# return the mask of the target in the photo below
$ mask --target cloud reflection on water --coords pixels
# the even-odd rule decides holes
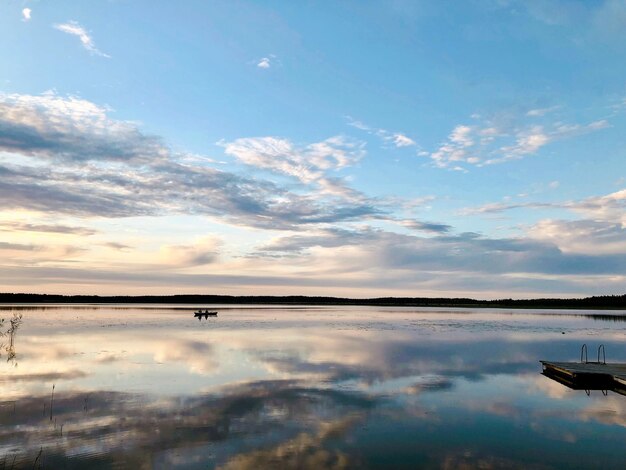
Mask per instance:
[[[46,395],[19,400],[14,408],[10,406],[0,406],[0,416],[4,424],[0,433],[0,441],[5,452],[18,452],[22,463],[32,457],[39,446],[43,446],[49,459],[53,461],[65,456],[82,461],[92,459],[104,463],[134,461],[136,456],[147,448],[151,451],[167,451],[182,450],[209,443],[226,443],[233,440],[244,449],[249,445],[244,441],[249,437],[256,441],[283,446],[282,439],[295,439],[294,443],[305,447],[309,457],[319,460],[326,455],[314,446],[316,439],[322,441],[339,432],[338,422],[343,420],[344,429],[375,405],[375,400],[353,393],[303,387],[292,381],[267,381],[230,388],[228,394],[220,396],[211,395],[165,399],[157,399],[142,395],[107,392],[59,393],[54,403],[52,420],[41,408],[51,398]],[[248,462],[261,457],[253,452],[242,460]],[[30,447],[28,455],[21,451]]]
[[[613,437],[604,444],[616,457],[625,456],[615,442],[626,437],[626,408],[617,396],[601,397],[572,392],[540,375],[538,360],[553,357],[568,359],[577,354],[581,338],[604,341],[610,354],[619,355],[624,331],[613,322],[577,316],[518,313],[509,316],[496,312],[377,311],[373,309],[267,310],[234,309],[211,323],[199,324],[184,312],[164,309],[147,311],[133,307],[127,310],[100,309],[86,314],[78,310],[27,312],[20,336],[20,366],[4,372],[0,385],[4,401],[0,402],[0,457],[17,455],[21,466],[31,465],[41,447],[48,466],[115,466],[203,468],[220,465],[226,468],[280,467],[285,468],[378,466],[380,457],[407,459],[408,464],[439,468],[484,465],[495,467],[535,466],[544,464],[538,454],[518,455],[511,451],[518,433],[523,444],[553,454],[552,465],[592,463],[592,436],[611,426]],[[575,458],[562,460],[563,446],[577,441],[578,450],[569,450]],[[51,385],[56,384],[52,421],[49,408]]]

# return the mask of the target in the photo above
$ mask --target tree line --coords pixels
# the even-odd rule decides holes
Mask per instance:
[[[349,305],[372,306],[459,307],[552,308],[571,308],[626,309],[626,295],[608,295],[579,298],[570,298],[504,299],[485,300],[466,298],[397,297],[361,298],[351,298],[316,296],[247,296],[209,295],[125,296],[69,295],[18,293],[0,293],[0,303],[76,303],[115,304],[165,303],[182,304],[263,304],[288,305]]]

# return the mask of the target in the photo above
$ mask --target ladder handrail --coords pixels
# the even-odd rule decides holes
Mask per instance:
[[[584,363],[588,363],[587,346],[586,344],[583,344],[581,348],[581,363],[583,363],[583,352],[585,358]]]
[[[598,348],[598,364],[600,364],[600,351],[602,351],[603,355],[603,360],[602,364],[606,364],[606,358],[605,347],[602,343]]]

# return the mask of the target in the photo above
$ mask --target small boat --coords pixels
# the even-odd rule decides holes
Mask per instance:
[[[211,311],[207,310],[203,311],[201,310],[197,310],[199,311],[194,312],[194,317],[196,317],[200,320],[201,320],[203,316],[207,320],[209,316],[214,317],[218,316],[218,312],[216,311]]]

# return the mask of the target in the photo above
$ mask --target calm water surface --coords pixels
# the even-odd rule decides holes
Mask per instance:
[[[626,362],[626,324],[623,312],[326,307],[216,306],[220,317],[199,321],[192,316],[193,308],[181,306],[85,306],[17,307],[3,306],[0,315],[8,321],[17,312],[24,316],[14,335],[12,351],[5,336],[0,361],[0,468],[382,468],[624,468],[626,461],[626,397],[614,392],[572,390],[542,375],[539,359],[579,361],[581,343],[588,343],[591,360],[599,344],[605,344],[608,362]]]

